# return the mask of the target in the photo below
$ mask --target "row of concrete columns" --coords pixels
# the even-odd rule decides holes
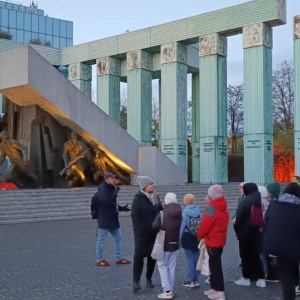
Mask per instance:
[[[193,74],[192,78],[193,150],[193,181],[204,183],[218,182],[223,183],[228,181],[227,122],[227,38],[218,33],[199,38],[199,74]],[[265,24],[261,23],[243,27],[244,66],[244,135],[245,181],[251,181],[262,184],[273,182],[273,127],[272,112],[273,108],[272,99],[272,28]],[[175,42],[161,46],[160,116],[160,146],[162,151],[187,174],[187,49],[186,45]],[[152,75],[153,65],[152,54],[142,50],[127,53],[127,99],[128,103],[127,112],[127,131],[144,146],[151,146],[152,116]],[[120,88],[121,66],[120,60],[110,57],[97,59],[97,105],[117,122],[119,122],[120,110]],[[91,66],[80,64],[70,65],[70,80],[86,94],[90,97],[91,86]],[[300,124],[295,116],[295,134],[300,142]],[[300,48],[300,32],[295,38],[295,50]],[[300,66],[300,54],[294,62]],[[299,95],[300,82],[294,95]],[[295,77],[300,81],[300,75],[298,70]]]

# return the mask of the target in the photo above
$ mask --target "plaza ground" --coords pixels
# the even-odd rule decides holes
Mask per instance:
[[[143,290],[134,294],[132,290],[132,265],[115,265],[114,242],[110,235],[106,242],[104,257],[111,265],[110,267],[97,267],[95,250],[96,244],[96,222],[91,220],[81,220],[79,221],[69,221],[8,225],[0,226],[0,299],[7,300],[11,299],[34,300],[78,300],[99,299],[103,300],[118,299],[158,299],[157,295],[161,292],[160,278],[156,268],[153,278],[155,289],[146,289],[145,284],[145,275],[143,274],[141,283]],[[283,299],[279,283],[269,283],[266,289],[257,288],[254,281],[251,287],[237,287],[233,282],[241,276],[239,265],[238,243],[231,225],[229,227],[228,241],[223,254],[223,265],[227,300],[251,300],[257,299],[264,300]],[[200,276],[200,288],[187,289],[182,286],[187,274],[187,267],[183,250],[180,250],[177,262],[176,274],[175,299],[208,299],[202,293],[210,287],[204,283],[206,277]],[[130,217],[124,216],[121,220],[123,235],[123,253],[125,258],[133,261],[134,248],[133,243],[133,231]]]

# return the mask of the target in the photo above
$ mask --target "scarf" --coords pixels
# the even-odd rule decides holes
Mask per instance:
[[[156,202],[155,204],[155,197],[154,193],[149,194],[145,192],[142,190],[140,191],[145,195],[147,195],[145,196],[149,199],[153,206],[155,206]]]

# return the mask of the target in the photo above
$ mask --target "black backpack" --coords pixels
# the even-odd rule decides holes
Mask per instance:
[[[197,251],[198,249],[198,245],[199,243],[197,235],[198,235],[198,229],[200,225],[201,219],[200,215],[196,217],[189,217],[189,229],[186,225],[185,227],[188,231],[183,233],[182,240],[182,246],[183,248],[188,250]]]

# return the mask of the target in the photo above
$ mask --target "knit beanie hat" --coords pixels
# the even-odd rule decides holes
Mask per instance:
[[[195,201],[195,196],[192,194],[188,194],[184,196],[184,204],[185,206],[194,205]]]
[[[290,194],[295,196],[300,199],[300,185],[299,187],[298,183],[290,183],[285,189],[283,193],[284,194]]]
[[[222,186],[217,184],[212,186],[208,189],[208,195],[214,200],[219,198],[222,197],[223,191]]]
[[[267,189],[271,195],[275,198],[278,198],[280,194],[281,189],[280,184],[281,183],[275,182],[272,183],[267,186]]]
[[[140,190],[144,190],[148,185],[154,183],[154,182],[150,177],[146,176],[139,176],[138,178],[138,182],[140,186]]]
[[[177,198],[176,194],[172,193],[167,193],[164,200],[166,206],[167,205],[173,203],[177,203]]]

